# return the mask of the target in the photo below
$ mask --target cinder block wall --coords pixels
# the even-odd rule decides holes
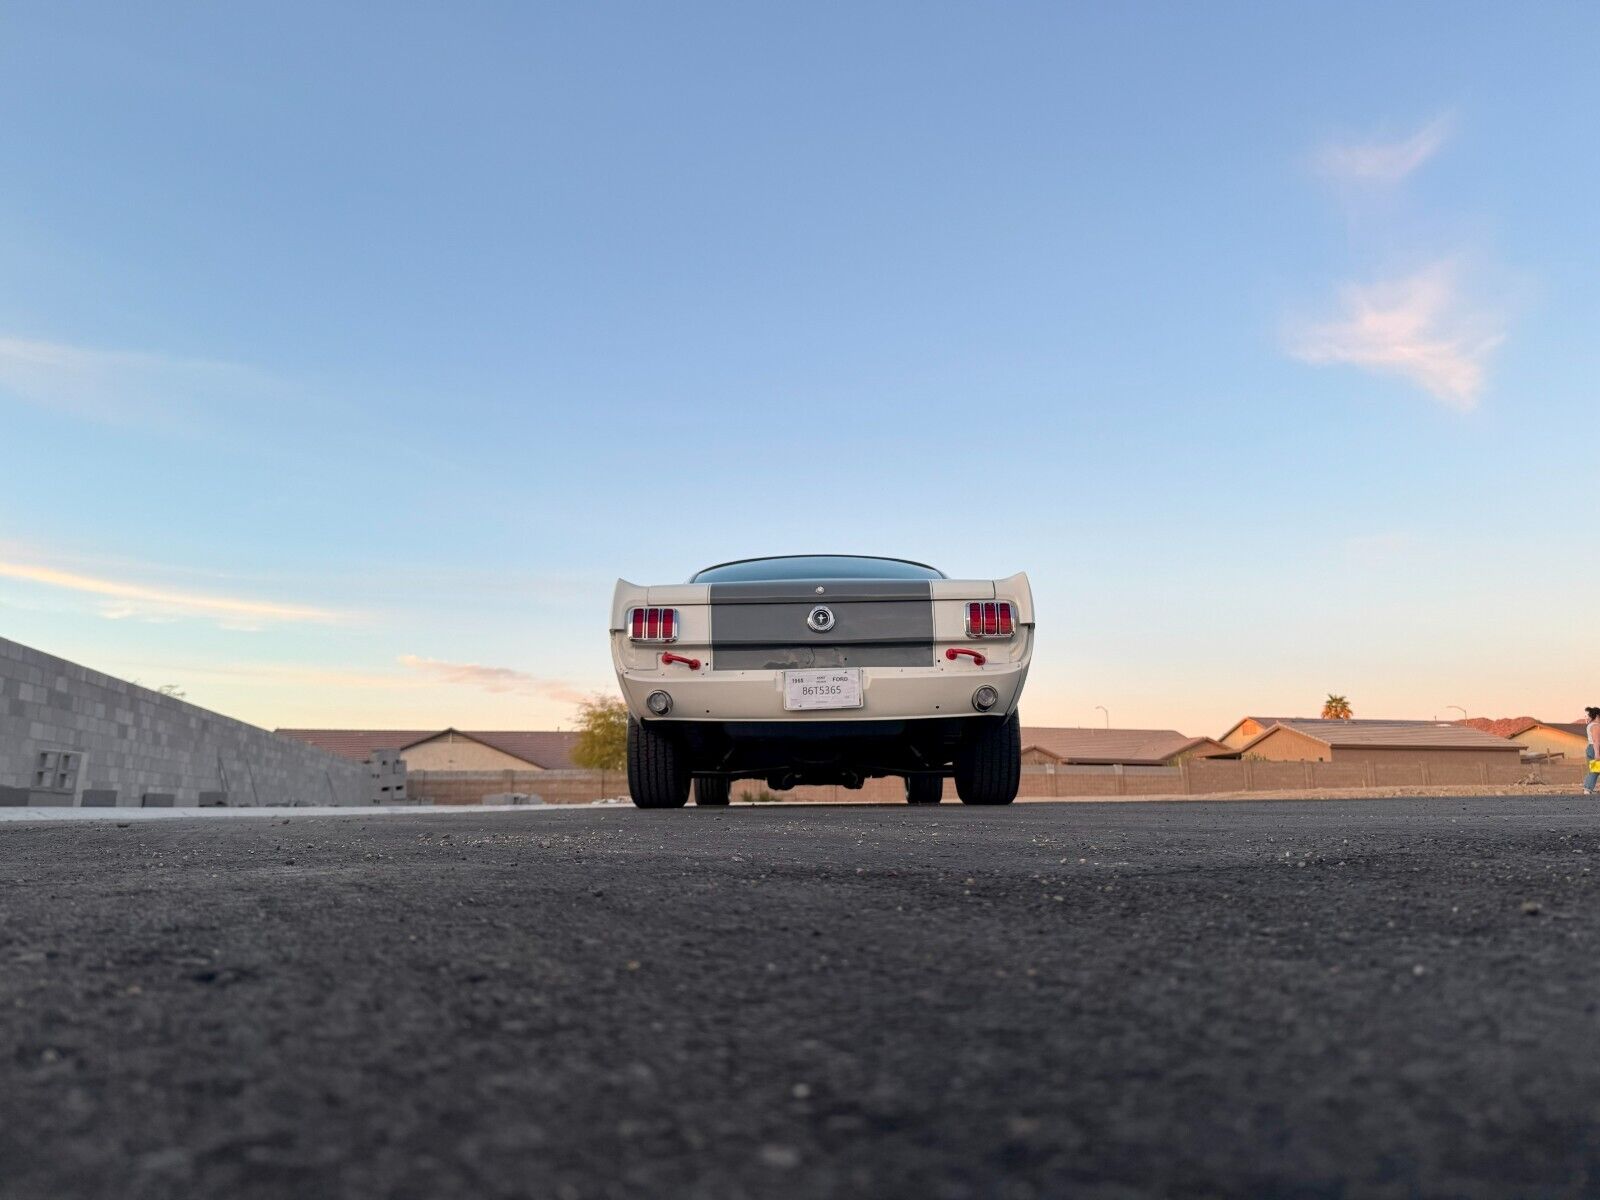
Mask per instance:
[[[226,792],[228,805],[361,804],[366,798],[368,768],[290,739],[0,638],[0,785],[32,789],[41,751],[68,751],[82,756],[74,793],[53,798],[57,803],[78,804],[85,790],[115,789],[119,807],[138,807],[145,793],[171,793],[179,806],[197,806],[201,792]],[[35,792],[35,801],[52,799]]]

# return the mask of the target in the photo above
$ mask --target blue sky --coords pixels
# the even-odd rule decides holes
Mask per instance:
[[[1597,699],[1592,437],[1600,411],[1599,9],[1438,5],[80,5],[8,3],[0,12],[0,404],[11,472],[0,501],[0,633],[267,725],[542,727],[568,721],[575,696],[612,686],[603,626],[613,579],[672,580],[730,556],[818,550],[904,554],[964,575],[1032,574],[1042,627],[1024,718],[1035,723],[1147,725],[1216,733],[1245,711],[1308,712],[1335,690],[1366,716],[1570,715]]]

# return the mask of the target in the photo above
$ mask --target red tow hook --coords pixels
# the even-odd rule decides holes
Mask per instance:
[[[987,660],[986,656],[979,651],[968,648],[953,647],[946,650],[946,659],[953,661],[960,656],[970,656],[973,660],[975,665],[980,667],[986,664]]]
[[[673,663],[680,663],[686,665],[693,671],[698,671],[702,664],[700,659],[681,655],[671,652],[663,652],[661,656],[662,665],[669,665]]]

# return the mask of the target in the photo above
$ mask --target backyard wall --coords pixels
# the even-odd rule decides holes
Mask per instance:
[[[409,799],[415,803],[449,805],[482,803],[485,797],[512,794],[536,796],[548,804],[588,803],[596,799],[628,796],[626,772],[620,770],[603,772],[573,769],[537,770],[536,769],[485,771],[408,771],[406,782]]]
[[[1423,760],[1376,763],[1290,762],[1248,762],[1233,760],[1191,760],[1178,767],[1023,767],[1019,795],[1024,798],[1060,798],[1193,795],[1241,792],[1288,795],[1312,789],[1481,786],[1508,787],[1526,782],[1576,787],[1584,772],[1579,764],[1550,764],[1532,768],[1518,763],[1436,762]],[[550,770],[487,772],[412,772],[407,780],[412,799],[427,804],[480,804],[486,797],[517,793],[535,795],[550,804],[586,803],[602,797],[625,797],[628,793],[625,771]],[[821,802],[903,802],[904,786],[900,778],[869,779],[861,790],[830,786],[804,786],[772,795],[778,800]],[[766,790],[760,780],[736,780],[731,790],[734,799]],[[953,782],[946,779],[944,793],[947,803],[957,799]]]
[[[367,800],[369,768],[188,703],[0,638],[0,802],[13,802],[20,791],[31,805],[195,806],[202,803],[235,805],[358,804]]]

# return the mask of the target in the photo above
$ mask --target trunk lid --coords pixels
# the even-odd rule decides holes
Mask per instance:
[[[934,659],[934,622],[931,580],[815,580],[709,584],[712,667],[721,670],[933,665]]]

